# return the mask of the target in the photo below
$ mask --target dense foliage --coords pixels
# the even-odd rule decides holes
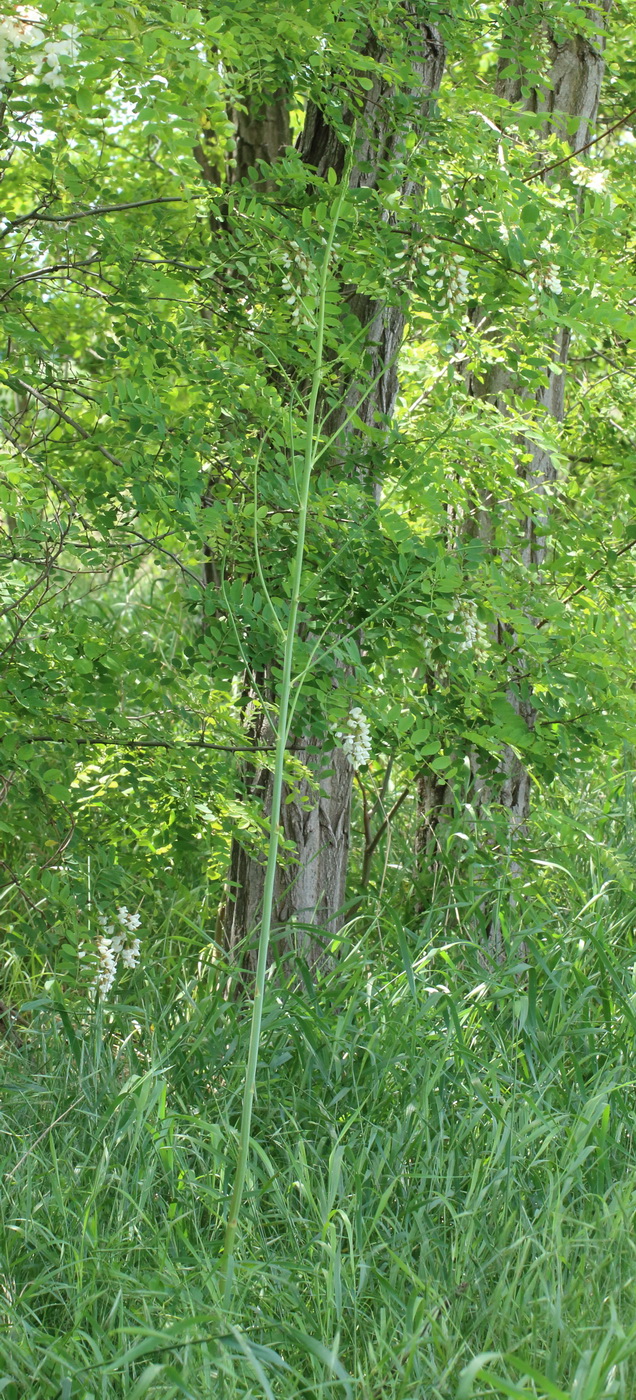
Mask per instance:
[[[296,518],[290,454],[301,432],[320,249],[334,194],[290,148],[255,189],[223,185],[233,137],[228,113],[252,88],[294,83],[294,102],[365,93],[373,61],[358,54],[365,14],[316,6],[197,10],[159,4],[142,9],[57,6],[4,43],[10,80],[5,115],[4,470],[4,749],[8,789],[3,818],[15,944],[51,956],[62,934],[85,926],[88,857],[97,901],[144,886],[147,899],[206,880],[211,908],[221,900],[231,833],[259,841],[260,813],[239,800],[229,754],[243,745],[245,674],[261,674],[277,651]],[[403,149],[374,187],[352,190],[340,219],[327,322],[327,354],[363,377],[365,349],[355,316],[346,314],[347,287],[408,306],[396,427],[347,439],[360,470],[325,452],[313,479],[297,666],[310,662],[297,728],[326,741],[356,702],[372,722],[373,779],[392,761],[396,792],[425,766],[448,781],[461,806],[470,752],[497,761],[503,743],[518,746],[539,779],[573,779],[595,750],[609,751],[631,734],[631,465],[632,137],[625,123],[582,158],[570,159],[566,135],[497,95],[493,77],[507,41],[505,12],[460,8],[443,27],[449,56],[439,102],[418,140],[405,117]],[[537,509],[533,487],[518,469],[522,456],[545,444],[554,465],[547,557],[541,571],[525,567],[514,538]],[[631,105],[629,39],[617,18],[610,43],[600,126],[619,122]],[[537,399],[562,326],[572,332],[566,418],[555,425]],[[409,107],[399,26],[390,5],[382,22],[398,97]],[[504,406],[469,389],[500,364],[515,372]],[[530,688],[537,715],[529,732],[509,699]],[[547,61],[530,5],[528,66]],[[554,20],[568,30],[589,21],[555,6]],[[382,476],[380,506],[370,509],[371,484]],[[541,169],[561,161],[548,184]]]
[[[9,1068],[6,1301],[12,1325],[5,1394],[79,1395],[369,1395],[566,1394],[584,1400],[629,1393],[633,1074],[631,952],[635,869],[632,798],[636,416],[634,410],[636,28],[628,5],[399,0],[239,0],[209,4],[43,1],[0,19],[2,206],[0,549],[2,1026]],[[271,831],[271,775],[290,621],[293,655],[280,868],[302,884],[304,826],[338,754],[353,785],[351,845],[343,907],[322,933],[323,966],[310,967],[277,904],[257,1129],[232,1328],[223,1314],[215,1275],[238,1125],[249,959],[226,935],[236,850],[260,870]],[[599,60],[594,101],[560,110],[568,61]],[[312,463],[297,618],[293,586],[304,459]],[[593,1285],[583,1277],[587,1249],[600,1251]],[[279,121],[284,139],[266,152],[263,131]],[[463,1371],[480,1352],[507,1355]],[[312,431],[311,381],[321,384]],[[14,1210],[18,1180],[30,1203]]]

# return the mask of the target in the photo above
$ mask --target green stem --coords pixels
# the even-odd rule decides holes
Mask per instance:
[[[249,1154],[251,1122],[260,1042],[262,1015],[279,841],[280,812],[286,747],[288,738],[290,700],[297,618],[300,600],[310,486],[315,457],[314,439],[317,403],[322,379],[327,282],[333,241],[348,181],[348,169],[344,175],[329,230],[321,273],[314,368],[305,424],[304,460],[300,486],[298,526],[289,615],[285,638],[277,736],[274,762],[270,833],[265,878],[248,1056],[243,1095],[238,1158],[223,1247],[223,1271],[225,1279],[225,1306],[231,1299],[234,1249]]]

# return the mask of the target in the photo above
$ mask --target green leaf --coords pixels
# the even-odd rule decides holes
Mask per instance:
[[[128,1400],[140,1400],[149,1393],[150,1387],[154,1385],[165,1372],[165,1366],[159,1363],[152,1363],[145,1367],[141,1375],[128,1393]]]
[[[330,1374],[336,1377],[341,1383],[348,1400],[353,1400],[352,1379],[335,1355],[322,1342],[296,1327],[287,1323],[282,1324],[284,1330],[299,1346],[322,1362]]]
[[[455,1400],[472,1400],[475,1382],[479,1377],[484,1367],[491,1361],[500,1358],[500,1352],[484,1352],[473,1358],[461,1371],[455,1396]]]

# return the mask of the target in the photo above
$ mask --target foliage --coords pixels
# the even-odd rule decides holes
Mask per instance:
[[[196,896],[175,906],[113,1010],[82,1020],[58,992],[32,991],[29,1020],[6,1049],[3,1087],[3,1373],[10,1396],[73,1396],[174,1395],[348,1395],[383,1397],[526,1394],[592,1400],[633,1391],[635,1344],[631,1295],[634,1156],[634,899],[608,871],[604,853],[610,821],[616,842],[628,840],[634,817],[629,775],[618,778],[608,813],[603,792],[588,791],[581,816],[595,845],[591,860],[567,825],[550,867],[534,868],[506,969],[479,959],[462,911],[440,900],[419,928],[405,926],[387,904],[380,917],[382,959],[378,960],[377,934],[360,922],[344,962],[315,996],[305,987],[270,988],[264,1009],[265,1041],[257,1104],[259,1146],[252,1157],[231,1324],[220,1305],[218,1263],[236,1134],[247,1025],[240,1003],[222,994],[231,969],[213,960],[196,927]]]
[[[547,122],[535,99],[555,42],[597,40],[597,12],[567,0],[434,4],[370,0],[239,0],[209,5],[44,0],[0,22],[0,107],[3,160],[0,536],[1,899],[3,918],[4,1229],[2,1393],[8,1396],[357,1395],[371,1397],[528,1395],[597,1400],[634,1391],[631,1263],[633,1064],[634,420],[634,22],[627,6],[607,18],[605,84],[591,148],[572,151],[575,122]],[[277,831],[244,782],[252,766],[271,770],[277,715],[291,698],[294,730],[317,756],[343,744],[357,761],[348,925],[330,942],[335,965],[315,983],[300,960],[276,959],[263,1001],[264,1053],[233,1312],[219,1296],[219,1253],[235,1161],[247,1031],[241,975],[220,937],[232,842],[261,857]],[[378,90],[388,99],[390,154],[352,188],[332,166],[316,174],[295,146],[236,180],[236,125],[284,95],[295,134],[315,102],[353,161],[365,105]],[[362,421],[374,363],[355,310],[363,301],[404,314],[396,416]],[[107,997],[95,998],[98,929],[123,905],[141,916],[141,966],[122,966]],[[511,751],[531,773],[536,807],[521,832],[481,799]],[[440,94],[423,105],[412,71],[414,25],[439,26],[447,58]],[[563,423],[545,414],[544,393],[562,330],[571,337]],[[423,779],[444,791],[444,821],[426,849],[417,792]],[[299,595],[292,586],[299,531],[299,463],[312,458]],[[325,338],[316,437],[307,436],[319,312]],[[541,495],[527,469],[537,448],[551,467]],[[289,750],[284,771],[292,796],[308,773]],[[503,937],[501,964],[486,949],[494,907]],[[540,568],[523,556],[530,525],[542,540]],[[334,244],[321,303],[319,281],[329,234]],[[520,75],[520,99],[508,102],[500,85]],[[296,670],[284,678],[284,637]]]
[[[106,6],[45,8],[38,33],[6,49],[15,74],[7,99],[4,245],[8,255],[3,386],[6,419],[3,649],[8,896],[15,936],[49,957],[61,926],[85,921],[87,858],[97,893],[157,878],[167,891],[208,871],[214,900],[222,894],[228,839],[241,831],[258,846],[261,814],[241,803],[225,752],[242,747],[244,668],[257,675],[277,653],[279,624],[285,625],[296,503],[290,452],[301,427],[318,264],[333,191],[288,151],[264,190],[217,187],[232,147],[228,109],[258,81],[264,93],[292,83],[299,104],[310,95],[334,107],[334,83],[363,100],[374,61],[359,54],[366,12],[319,6],[219,8],[212,14],[160,3],[125,10],[114,23]],[[364,347],[346,307],[347,286],[409,306],[397,430],[350,436],[351,461],[326,450],[312,485],[298,647],[299,668],[311,662],[297,716],[304,731],[327,743],[356,703],[371,720],[377,780],[391,755],[397,784],[425,768],[464,793],[470,750],[495,768],[504,744],[517,746],[537,777],[564,776],[631,734],[631,301],[635,292],[630,250],[633,196],[625,126],[588,165],[567,160],[547,185],[535,173],[570,149],[536,115],[508,106],[485,81],[507,32],[505,13],[492,6],[490,32],[459,5],[445,25],[448,76],[423,140],[413,131],[376,188],[351,191],[341,215],[327,318],[327,352],[355,378],[364,372]],[[547,563],[539,576],[522,565],[513,539],[536,505],[517,469],[520,437],[547,445],[556,467]],[[557,326],[571,327],[573,366],[565,427],[551,426],[536,403]],[[403,35],[390,7],[372,10],[385,44],[384,67],[408,103]],[[466,383],[504,362],[515,365],[505,416],[490,402],[467,394]],[[630,64],[621,69],[617,33],[610,35],[609,115],[630,104]],[[462,525],[486,497],[493,511],[489,542]],[[529,732],[509,702],[530,689],[539,713]],[[378,469],[385,483],[380,507],[371,510],[371,483]],[[203,130],[208,179],[193,154]],[[44,53],[62,45],[52,79]],[[184,745],[202,741],[221,748],[193,754]],[[311,658],[313,635],[327,637],[320,656]],[[529,45],[539,32],[529,10]],[[25,852],[23,813],[31,813]]]

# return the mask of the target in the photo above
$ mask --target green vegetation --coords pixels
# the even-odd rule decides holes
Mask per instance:
[[[631,1399],[636,1392],[635,1123],[636,1045],[635,561],[636,23],[629,5],[555,0],[205,0],[198,9],[170,0],[43,0],[0,19],[1,278],[0,305],[0,1396],[5,1400],[296,1400]]]
[[[44,993],[5,1061],[3,1094],[3,1236],[6,1250],[4,1371],[19,1396],[229,1395],[409,1397],[518,1394],[591,1400],[632,1393],[636,1378],[634,1271],[636,1016],[632,895],[619,893],[599,854],[576,861],[572,842],[552,854],[562,868],[537,873],[523,892],[525,952],[514,935],[506,969],[481,959],[465,927],[465,911],[439,905],[413,930],[387,910],[371,930],[363,920],[347,934],[347,954],[317,990],[268,986],[254,1122],[257,1132],[248,1179],[231,1313],[224,1312],[219,1262],[231,1165],[236,1145],[248,1022],[241,1002],[224,995],[231,967],[200,962],[201,941],[185,932],[194,907],[177,904],[113,1009],[81,1028]],[[461,1387],[462,1371],[483,1352],[500,1353],[482,1362],[489,1377]],[[608,814],[620,838],[634,809],[619,795]]]

